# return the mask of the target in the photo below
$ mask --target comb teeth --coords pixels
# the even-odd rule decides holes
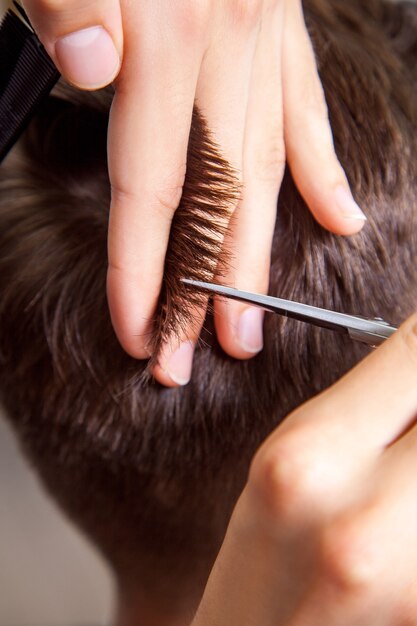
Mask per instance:
[[[55,66],[36,36],[13,12],[9,11],[1,24],[0,33],[0,48],[2,55],[0,83],[1,90],[0,103],[0,161],[3,159],[27,125],[43,99],[48,95],[60,76]]]
[[[2,94],[12,74],[26,40],[31,34],[30,30],[24,24],[13,11],[9,10],[5,15],[0,24],[0,92]]]

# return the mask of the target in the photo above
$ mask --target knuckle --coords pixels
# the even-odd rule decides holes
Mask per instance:
[[[313,453],[306,437],[296,432],[287,434],[274,442],[265,444],[260,449],[255,456],[250,469],[249,480],[249,486],[260,504],[260,510],[264,511],[267,517],[273,517],[283,520],[290,520],[298,516],[310,508],[313,502],[315,507],[320,507],[322,490],[322,465],[319,453]]]
[[[324,91],[319,79],[312,81],[306,79],[302,101],[302,106],[303,116],[312,123],[314,123],[318,120],[327,123],[329,122],[329,115],[328,108]]]
[[[174,14],[173,18],[178,31],[188,40],[195,41],[200,40],[204,33],[208,20],[210,9],[209,2],[206,0],[187,0],[178,4],[174,3],[172,7],[172,10]]]
[[[265,149],[260,148],[255,153],[253,169],[253,173],[256,179],[262,183],[278,186],[282,178],[286,162],[285,146],[283,141],[276,141]]]
[[[379,551],[375,536],[366,523],[366,519],[360,514],[350,519],[333,522],[323,531],[320,549],[321,563],[321,572],[324,579],[340,592],[346,595],[360,595],[364,597],[367,593],[371,593],[378,581],[379,567],[378,555]]]
[[[300,139],[302,136],[303,145],[310,145],[315,154],[318,161],[325,163],[324,173],[329,164],[334,167],[338,163],[335,151],[332,131],[328,114],[327,106],[322,107],[316,104],[308,104],[303,108],[301,124],[297,124],[297,120],[293,120],[288,126],[286,130],[287,149],[290,155],[297,153],[301,154],[300,149]]]
[[[154,193],[155,208],[165,213],[174,214],[178,207],[182,196],[185,177],[185,172],[183,176],[179,175],[171,178],[159,187]]]
[[[233,22],[239,29],[244,31],[251,30],[258,25],[262,12],[263,0],[235,0],[228,4],[232,13],[231,18]]]
[[[298,145],[302,136],[304,143],[309,142],[316,153],[323,157],[327,157],[329,153],[334,154],[334,142],[330,122],[328,109],[323,90],[319,89],[315,90],[308,90],[302,99],[302,109],[298,109],[296,115],[291,112],[287,115],[286,132],[287,150],[298,150]]]
[[[186,169],[186,164],[182,164],[175,169],[171,174],[165,176],[163,179],[147,189],[145,188],[136,189],[126,185],[112,183],[111,189],[112,197],[113,204],[123,204],[144,205],[146,202],[153,210],[160,211],[165,218],[167,212],[171,218],[175,212],[180,202],[184,185]]]
[[[112,203],[115,205],[124,205],[137,202],[140,198],[139,193],[132,189],[127,188],[111,183],[111,193]]]

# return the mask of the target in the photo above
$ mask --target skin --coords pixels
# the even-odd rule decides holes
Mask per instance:
[[[233,256],[232,269],[223,281],[243,289],[264,293],[268,287],[271,242],[276,214],[276,201],[287,159],[299,189],[315,217],[325,228],[342,235],[354,234],[362,228],[365,218],[353,201],[346,177],[335,155],[325,100],[303,14],[301,0],[195,0],[136,2],[129,0],[27,0],[23,3],[42,42],[68,81],[82,88],[96,88],[114,81],[116,91],[109,127],[108,152],[112,196],[108,240],[108,299],[114,328],[123,348],[135,358],[147,358],[151,322],[162,282],[164,261],[172,218],[179,203],[186,170],[186,154],[193,105],[196,100],[223,154],[234,167],[243,187],[239,201],[230,208],[231,226],[227,244]],[[219,341],[226,352],[238,359],[250,358],[262,349],[262,313],[235,302],[215,301],[215,321]],[[154,374],[158,381],[169,386],[187,383],[191,374],[193,350],[205,315],[202,309],[178,341],[163,346]],[[97,25],[108,41],[97,53],[90,47],[82,57],[79,47],[69,48],[72,34]]]
[[[337,626],[412,626],[417,624],[417,531],[415,523],[417,512],[415,473],[417,454],[417,433],[415,422],[417,411],[417,314],[383,345],[332,387],[297,410],[267,439],[254,458],[248,482],[234,511],[225,540],[213,569],[193,626],[236,624],[243,626],[315,626],[322,624]]]

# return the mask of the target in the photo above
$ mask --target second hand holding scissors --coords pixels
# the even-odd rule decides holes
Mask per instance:
[[[199,290],[205,291],[260,307],[267,311],[324,328],[347,334],[353,340],[359,341],[373,347],[380,345],[398,329],[379,318],[372,319],[363,317],[355,316],[279,298],[243,291],[233,288],[216,284],[183,278],[182,282]]]

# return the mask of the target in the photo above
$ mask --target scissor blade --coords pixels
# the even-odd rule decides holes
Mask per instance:
[[[203,290],[263,308],[265,310],[321,327],[341,332],[348,333],[351,337],[372,345],[377,345],[390,336],[396,329],[382,321],[370,320],[317,307],[274,297],[248,292],[212,283],[183,279],[184,283],[199,289]]]

